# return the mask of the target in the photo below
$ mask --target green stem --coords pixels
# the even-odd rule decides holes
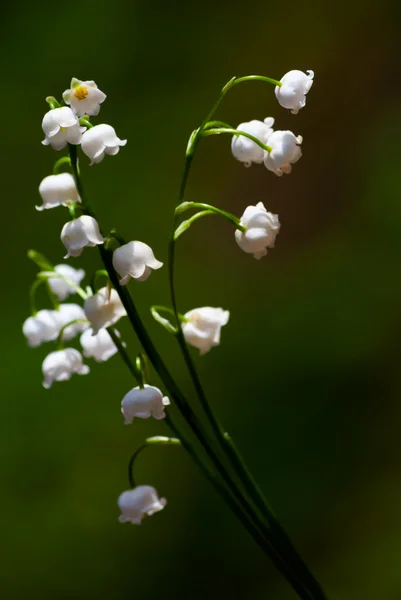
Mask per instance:
[[[135,462],[138,457],[144,450],[150,446],[161,445],[165,446],[168,445],[181,445],[180,439],[176,438],[172,438],[160,436],[157,436],[146,439],[145,441],[133,454],[130,459],[128,467],[128,476],[131,488],[135,488],[136,486],[135,482],[133,469],[134,469]]]
[[[56,175],[60,173],[60,171],[61,167],[67,164],[71,167],[71,160],[69,156],[64,156],[59,159],[58,159],[54,165],[53,170],[53,174]]]
[[[61,351],[64,347],[64,343],[63,336],[65,330],[70,326],[76,324],[81,324],[88,323],[89,325],[89,321],[85,319],[75,319],[65,324],[60,330],[57,340],[57,349]]]
[[[91,282],[91,287],[94,293],[98,292],[97,287],[97,283],[99,278],[102,277],[106,277],[108,282],[108,274],[106,270],[104,269],[100,269],[96,270],[92,277]]]
[[[282,86],[282,82],[265,76],[253,75],[249,76],[247,76],[236,78],[233,79],[235,80],[230,80],[227,85],[229,86],[226,91],[227,91],[236,85],[244,82],[251,81],[261,81],[269,83],[274,85],[280,87]]]
[[[211,129],[204,130],[199,134],[202,136],[218,135],[224,133],[237,136],[237,137],[242,136],[247,138],[251,140],[265,151],[270,153],[272,151],[272,147],[264,144],[256,137],[250,134],[236,129],[220,128]]]
[[[126,349],[123,343],[120,338],[112,327],[108,327],[107,330],[108,333],[116,347],[122,359],[128,368],[138,384],[139,385],[141,381],[141,374],[132,362]]]
[[[240,224],[240,219],[231,213],[220,209],[214,206],[208,204],[195,202],[182,202],[175,210],[176,214],[180,214],[184,212],[189,209],[196,208],[203,209],[203,213],[198,213],[186,221],[183,222],[178,228],[175,233],[176,239],[183,232],[177,233],[185,223],[188,223],[184,230],[191,225],[191,223],[202,216],[213,213],[219,215],[223,217],[233,224],[236,228],[245,233],[246,228]]]
[[[77,284],[72,280],[70,278],[63,275],[53,270],[54,271],[43,271],[38,274],[38,277],[46,281],[51,278],[58,278],[62,280],[66,283],[85,301],[89,296],[89,294],[83,290],[83,288]]]

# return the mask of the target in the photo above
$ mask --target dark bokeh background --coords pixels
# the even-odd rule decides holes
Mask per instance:
[[[179,243],[179,302],[182,312],[202,304],[229,308],[232,320],[222,333],[223,344],[197,363],[216,410],[236,440],[295,543],[333,600],[398,600],[401,596],[401,305],[400,46],[396,2],[236,2],[99,1],[90,5],[37,2],[4,3],[1,9],[2,105],[2,340],[1,349],[2,383],[0,425],[1,596],[5,598],[77,599],[168,598],[239,598],[293,600],[293,593],[180,449],[151,450],[138,461],[138,479],[155,485],[169,500],[166,510],[138,527],[117,524],[116,496],[127,487],[126,466],[131,453],[145,436],[166,433],[165,424],[147,421],[123,428],[118,404],[132,383],[118,357],[102,365],[91,364],[91,373],[44,391],[39,367],[50,346],[29,350],[21,333],[21,322],[29,315],[28,289],[36,270],[26,259],[26,250],[33,246],[58,263],[63,253],[58,234],[68,215],[61,209],[36,214],[38,182],[51,171],[56,153],[40,145],[46,94],[62,95],[72,76],[95,80],[108,95],[100,120],[112,124],[128,144],[117,157],[82,171],[86,187],[104,226],[116,226],[125,237],[149,242],[160,260],[166,260],[167,239],[188,135],[201,121],[222,85],[234,75],[263,74],[279,78],[291,68],[314,69],[317,76],[304,110],[296,117],[277,105],[271,86],[253,82],[232,90],[217,115],[232,124],[273,115],[277,126],[304,135],[303,156],[291,175],[279,179],[259,165],[246,170],[231,157],[229,138],[209,139],[203,142],[190,179],[187,199],[210,202],[240,215],[246,205],[262,201],[281,218],[282,228],[274,251],[260,262],[238,250],[229,224],[215,217],[198,223]],[[144,284],[132,287],[142,312],[151,304],[168,304],[167,276],[165,268]],[[172,340],[157,324],[146,321],[183,387],[192,389]],[[84,265],[89,273],[99,267],[96,252],[89,251],[73,265]],[[133,353],[140,350],[126,322],[120,326]]]

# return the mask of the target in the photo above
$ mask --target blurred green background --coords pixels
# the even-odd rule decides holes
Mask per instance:
[[[304,108],[296,118],[277,104],[272,86],[254,82],[234,88],[218,111],[218,118],[233,123],[276,116],[276,127],[304,135],[303,156],[291,175],[278,178],[261,166],[246,169],[232,158],[227,136],[203,141],[190,178],[187,199],[212,203],[237,214],[259,201],[279,215],[282,227],[274,250],[260,262],[238,250],[230,225],[215,217],[198,222],[178,243],[178,293],[181,312],[203,305],[221,306],[231,311],[231,320],[222,333],[222,345],[196,363],[216,410],[242,450],[290,536],[332,600],[399,600],[401,596],[401,312],[400,41],[396,2],[257,2],[105,1],[88,4],[5,2],[1,8],[2,104],[2,315],[1,489],[0,504],[2,546],[0,595],[4,598],[76,599],[171,598],[238,598],[294,600],[295,595],[179,448],[151,449],[137,462],[137,478],[153,485],[168,499],[167,509],[138,527],[118,525],[117,495],[128,486],[126,468],[130,454],[146,436],[168,433],[164,424],[149,420],[123,427],[119,404],[132,382],[118,356],[101,365],[90,362],[91,373],[45,391],[41,385],[41,362],[52,345],[28,349],[20,326],[29,313],[28,290],[36,269],[26,258],[27,248],[37,248],[56,264],[64,254],[58,234],[68,215],[61,209],[36,213],[38,183],[50,173],[57,153],[40,145],[46,95],[61,96],[72,76],[95,80],[108,97],[97,122],[111,123],[128,144],[119,155],[91,168],[83,159],[83,181],[104,227],[115,226],[127,238],[149,242],[159,260],[166,260],[167,241],[188,135],[201,121],[224,83],[234,75],[262,74],[278,78],[292,68],[315,70],[315,81]],[[131,286],[143,315],[150,304],[168,304],[167,269],[160,270],[144,284]],[[147,316],[147,324],[179,381],[196,401],[173,339]],[[88,250],[73,266],[84,266],[89,274],[99,266],[97,252]],[[132,354],[140,349],[126,321],[120,325]]]

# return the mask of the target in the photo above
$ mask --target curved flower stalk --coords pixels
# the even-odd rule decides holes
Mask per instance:
[[[153,486],[135,484],[132,471],[133,463],[139,452],[157,439],[160,444],[180,443],[262,550],[269,556],[302,600],[325,600],[325,595],[282,529],[229,434],[222,428],[203,389],[188,344],[205,354],[220,343],[221,329],[229,320],[229,311],[208,306],[191,310],[184,314],[179,314],[175,290],[175,247],[177,239],[202,217],[211,214],[222,217],[234,228],[233,238],[243,251],[259,258],[267,254],[267,248],[272,248],[280,226],[277,215],[268,212],[262,203],[248,206],[240,218],[211,204],[185,201],[185,190],[193,158],[202,139],[226,133],[232,137],[232,154],[245,165],[264,163],[267,168],[277,174],[288,173],[301,155],[299,146],[303,139],[289,132],[273,131],[274,119],[270,117],[263,122],[256,119],[243,123],[236,129],[225,122],[213,120],[214,113],[224,97],[235,85],[249,81],[259,81],[274,85],[279,103],[295,112],[305,104],[305,96],[312,83],[290,73],[280,81],[263,76],[232,78],[221,91],[217,100],[202,123],[190,136],[169,247],[168,266],[172,307],[151,306],[152,315],[177,340],[206,420],[199,419],[198,408],[183,394],[149,335],[126,284],[132,279],[145,282],[151,272],[163,266],[148,245],[137,241],[127,243],[113,230],[107,235],[85,195],[77,159],[81,149],[93,164],[101,162],[106,154],[116,155],[127,140],[119,140],[112,125],[93,125],[90,118],[96,116],[106,98],[93,81],[73,80],[63,96],[66,106],[61,106],[54,97],[47,97],[50,108],[43,121],[46,143],[60,150],[68,143],[69,155],[58,160],[53,171],[55,178],[61,165],[70,167],[74,186],[61,185],[45,200],[43,208],[59,205],[68,207],[72,220],[64,226],[61,237],[69,256],[79,257],[85,248],[97,248],[105,269],[93,274],[91,287],[81,288],[81,273],[52,266],[44,257],[32,251],[29,255],[41,269],[36,282],[45,282],[56,310],[69,314],[68,306],[56,304],[75,291],[84,302],[73,319],[55,328],[44,309],[38,313],[32,307],[33,315],[23,329],[31,345],[38,345],[41,341],[58,339],[59,349],[48,356],[43,367],[46,388],[55,381],[67,381],[73,373],[86,374],[89,369],[83,362],[82,355],[74,348],[62,348],[63,340],[82,330],[81,343],[85,356],[103,362],[118,352],[137,384],[121,400],[121,409],[127,425],[137,418],[155,418],[168,426],[177,438],[149,438],[132,457],[129,468],[130,489],[121,494],[118,502],[121,512],[120,520],[139,524],[143,517],[161,511],[166,503]],[[126,314],[143,349],[135,362],[120,336],[112,326]],[[169,397],[183,417],[184,429],[175,422]],[[161,389],[152,385],[148,360],[160,378]],[[99,273],[108,277],[107,285],[97,291],[97,278]],[[195,214],[179,223],[182,213],[195,208]],[[161,314],[169,313],[171,320]]]

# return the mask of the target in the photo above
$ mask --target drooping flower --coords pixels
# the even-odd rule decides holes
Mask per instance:
[[[253,141],[244,136],[236,136],[234,135],[232,139],[232,152],[233,156],[247,167],[251,166],[251,163],[256,163],[260,164],[263,162],[264,150]],[[254,120],[240,124],[237,128],[238,131],[242,131],[252,135],[258,139],[264,144],[267,144],[267,140],[273,132],[274,119],[268,116],[264,121]]]
[[[65,326],[62,336],[62,341],[68,341],[72,339],[77,335],[88,329],[89,325],[84,310],[80,305],[72,303],[64,303],[66,304],[61,304],[58,311],[54,311],[59,325],[59,332]],[[78,321],[74,323],[71,323],[73,321]],[[69,323],[71,324],[65,327]]]
[[[153,251],[147,244],[137,241],[132,241],[116,249],[113,254],[113,264],[114,268],[119,274],[121,278],[120,285],[126,285],[131,278],[141,281],[145,281],[149,276],[152,270],[161,268],[164,264],[155,258]]]
[[[99,226],[96,220],[92,216],[84,215],[78,218],[66,223],[63,228],[61,234],[61,240],[67,251],[67,255],[63,258],[76,257],[81,255],[85,247],[93,247],[100,244],[103,244],[105,240],[100,233]]]
[[[67,348],[65,349],[53,352],[48,355],[43,362],[42,367],[42,371],[44,376],[43,385],[46,389],[49,389],[54,381],[68,381],[74,373],[82,375],[89,373],[89,367],[83,364],[83,359],[79,351],[73,348]]]
[[[84,305],[84,310],[87,318],[90,322],[93,330],[92,335],[96,335],[100,329],[108,327],[116,323],[119,319],[127,314],[117,292],[114,288],[103,287],[94,295],[86,299]]]
[[[91,159],[91,165],[101,162],[106,154],[109,155],[116,155],[119,151],[120,146],[125,146],[128,140],[122,140],[118,138],[114,129],[112,126],[105,124],[100,124],[88,129],[82,137],[81,144],[82,151]]]
[[[221,308],[207,307],[202,307],[191,310],[184,315],[185,320],[182,324],[182,329],[186,342],[200,350],[200,355],[203,355],[209,351],[220,343],[221,327],[227,324],[229,319],[229,311],[226,311]]]
[[[145,515],[150,516],[157,512],[161,511],[166,505],[167,501],[165,498],[159,498],[156,490],[154,487],[146,485],[141,485],[124,492],[118,497],[118,505],[121,512],[119,519],[120,523],[130,522],[133,524],[141,524],[142,519]]]
[[[61,174],[46,176],[39,185],[39,192],[43,201],[42,206],[36,206],[36,210],[40,211],[56,207],[61,205],[63,206],[67,206],[72,203],[76,203],[81,202],[75,183],[73,176],[69,173],[59,173]]]
[[[48,111],[44,116],[42,123],[42,128],[46,137],[42,142],[43,145],[51,145],[56,150],[62,150],[68,143],[76,145],[81,143],[82,134],[86,131],[86,127],[80,127],[77,117],[69,107],[60,107]]]
[[[100,104],[104,102],[106,96],[98,87],[94,81],[82,81],[76,78],[72,78],[70,86],[63,94],[63,99],[65,103],[70,105],[78,117],[86,114],[90,116],[95,116],[99,114],[100,110]]]
[[[264,163],[267,169],[273,172],[278,176],[282,176],[283,173],[288,174],[292,172],[292,165],[298,161],[302,155],[300,145],[303,141],[302,136],[296,136],[290,131],[282,131],[278,130],[271,134],[268,140],[268,145],[272,148],[271,152],[265,152],[264,157]]]
[[[94,336],[91,329],[86,330],[81,336],[80,341],[83,351],[84,356],[88,358],[92,358],[97,362],[102,362],[106,361],[117,353],[118,350],[106,329],[102,328]],[[115,333],[119,336],[118,332]]]
[[[76,285],[80,285],[81,281],[85,276],[85,271],[82,269],[75,269],[69,265],[65,264],[61,264],[54,267],[54,271],[61,276],[61,277],[50,277],[48,280],[51,290],[56,294],[57,298],[61,301],[65,300],[70,295],[75,293],[75,289],[72,287],[62,278],[66,278]]]
[[[28,317],[23,324],[23,333],[27,339],[29,346],[36,347],[45,342],[55,340],[59,334],[60,328],[59,321],[56,314],[57,311],[45,309],[39,311],[35,316]]]
[[[145,419],[152,417],[158,420],[165,418],[165,413],[164,408],[170,404],[169,397],[163,397],[162,392],[156,387],[145,384],[144,388],[136,387],[130,390],[124,397],[121,404],[121,411],[124,417],[124,424],[132,424],[134,417]]]
[[[278,102],[285,108],[290,109],[293,114],[297,114],[301,108],[305,107],[306,101],[306,95],[309,91],[313,83],[314,72],[310,69],[305,73],[299,70],[291,70],[283,76],[281,80],[282,86],[275,86],[275,92]]]
[[[240,224],[246,227],[246,232],[241,232],[238,228],[235,232],[235,238],[240,248],[247,253],[251,253],[257,259],[264,257],[267,253],[267,248],[273,248],[275,243],[275,239],[280,229],[280,225],[278,216],[267,211],[263,203],[259,202],[256,206],[248,206],[241,217]]]

